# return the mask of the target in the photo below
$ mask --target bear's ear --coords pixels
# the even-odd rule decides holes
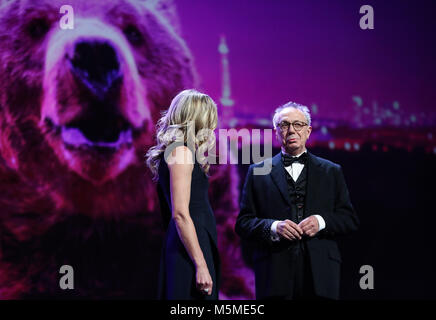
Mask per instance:
[[[175,4],[174,5],[174,0],[146,0],[143,2],[147,5],[146,6],[154,10],[163,16],[167,21],[170,25],[172,25],[175,31],[180,34],[180,25],[178,16]]]

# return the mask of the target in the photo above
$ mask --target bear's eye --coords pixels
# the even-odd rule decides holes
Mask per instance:
[[[143,39],[142,35],[138,29],[134,26],[133,25],[129,25],[123,29],[123,32],[127,38],[129,42],[136,46],[141,45],[143,41]]]
[[[35,19],[34,19],[27,25],[26,30],[29,35],[34,39],[39,39],[43,37],[48,31],[50,27],[49,23],[46,19],[42,18],[37,18]]]

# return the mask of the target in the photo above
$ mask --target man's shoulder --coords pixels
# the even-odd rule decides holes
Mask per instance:
[[[255,168],[267,168],[267,167],[271,168],[273,165],[274,160],[275,162],[275,164],[278,160],[277,158],[279,157],[280,153],[272,157],[264,159],[264,160],[254,163],[250,165],[249,169],[252,170]]]
[[[311,157],[313,157],[314,162],[318,163],[321,166],[328,169],[329,168],[337,169],[337,170],[341,169],[341,165],[332,161],[318,156],[313,154],[314,153],[310,153]]]
[[[251,164],[250,167],[251,168],[259,167],[263,167],[267,165],[271,166],[272,164],[272,159],[274,158],[268,158],[256,163]]]

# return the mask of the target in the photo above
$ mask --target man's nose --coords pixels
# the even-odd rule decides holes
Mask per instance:
[[[103,98],[107,92],[121,76],[119,62],[114,48],[109,43],[93,40],[88,40],[84,41],[81,41],[76,44],[74,50],[74,55],[71,61],[71,65],[76,77],[88,87],[88,89],[98,97]]]
[[[290,124],[287,132],[289,136],[289,134],[295,134],[296,132],[292,124]]]

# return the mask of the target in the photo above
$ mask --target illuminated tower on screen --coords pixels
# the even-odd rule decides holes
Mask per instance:
[[[235,122],[233,118],[233,108],[234,102],[231,98],[230,77],[229,63],[228,56],[229,50],[226,41],[225,36],[222,35],[220,38],[220,43],[218,49],[221,56],[221,63],[222,85],[222,95],[220,101],[223,106],[221,116],[224,124],[230,127],[234,126]]]

